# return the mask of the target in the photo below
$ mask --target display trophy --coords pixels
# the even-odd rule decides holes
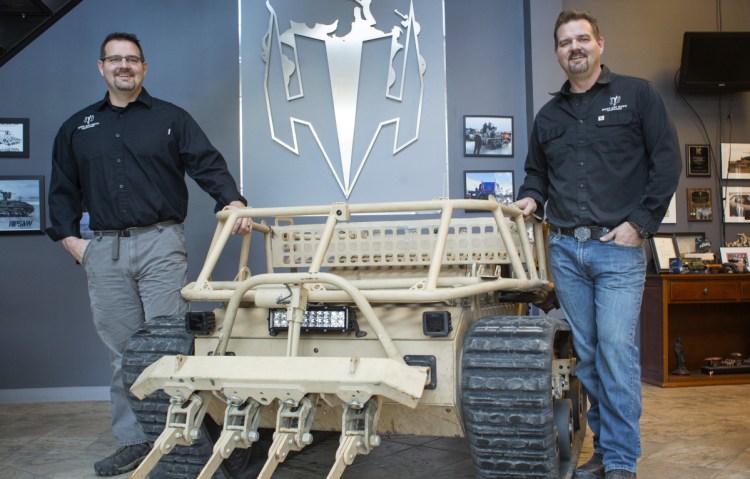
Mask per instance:
[[[690,375],[690,371],[685,367],[685,358],[683,346],[679,337],[675,340],[674,350],[676,357],[677,364],[677,368],[671,372],[673,375],[684,376]]]

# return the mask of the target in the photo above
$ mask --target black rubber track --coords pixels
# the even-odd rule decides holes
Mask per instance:
[[[549,317],[487,317],[478,321],[470,327],[464,339],[461,386],[463,418],[474,461],[477,479],[501,478],[506,479],[558,479],[560,467],[556,445],[556,435],[553,418],[553,401],[551,393],[551,372],[557,331],[568,326],[563,322]]]
[[[129,392],[130,387],[146,367],[164,355],[192,355],[194,335],[185,329],[185,321],[183,316],[161,316],[149,320],[131,339],[123,355],[123,381],[128,393],[131,405],[150,442],[155,441],[164,429],[170,397],[161,391],[157,391],[143,400],[139,400]],[[177,446],[173,452],[162,457],[150,475],[150,479],[194,479],[206,464],[212,452],[213,444],[211,437],[217,437],[221,429],[207,417],[202,428],[202,436],[189,447]],[[257,476],[265,461],[265,448],[261,446],[248,449],[237,449],[221,466],[212,479],[243,479]]]

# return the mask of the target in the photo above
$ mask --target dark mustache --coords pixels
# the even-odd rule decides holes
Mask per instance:
[[[579,55],[585,56],[585,52],[584,51],[579,49],[580,50],[571,51],[569,55],[569,59],[572,59],[574,56]]]

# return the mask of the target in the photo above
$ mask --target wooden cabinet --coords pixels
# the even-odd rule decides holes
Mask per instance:
[[[719,356],[727,359],[731,353],[738,352],[745,358],[750,357],[750,274],[662,274],[647,276],[641,312],[641,353],[642,381],[664,387],[750,383],[750,374],[718,374],[710,375],[700,372],[700,368],[705,365],[705,358]],[[671,374],[677,367],[677,357],[673,348],[678,337],[683,346],[686,367],[691,374],[684,376]]]

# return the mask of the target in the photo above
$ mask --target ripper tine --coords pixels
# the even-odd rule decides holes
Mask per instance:
[[[223,460],[229,457],[236,448],[246,448],[251,447],[253,442],[257,441],[259,437],[257,430],[260,417],[260,403],[251,399],[241,404],[230,404],[225,411],[223,431],[214,446],[212,454],[208,461],[196,479],[210,479]],[[241,399],[234,402],[239,403]]]
[[[130,479],[146,479],[149,473],[163,456],[172,452],[177,445],[190,446],[199,433],[201,425],[210,400],[210,392],[193,393],[187,400],[181,397],[171,397],[170,404],[167,414],[166,426],[155,442],[151,451],[130,477]]]

